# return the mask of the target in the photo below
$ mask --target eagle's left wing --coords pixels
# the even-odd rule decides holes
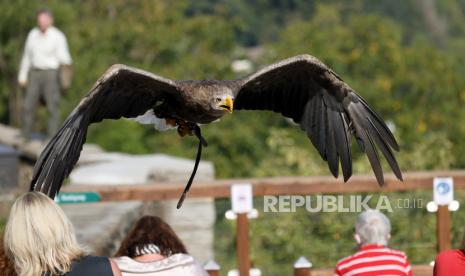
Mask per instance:
[[[397,177],[402,180],[402,175],[392,150],[400,150],[392,133],[380,117],[369,107],[367,103],[338,76],[329,68],[316,58],[309,55],[302,55],[287,59],[269,66],[239,81],[240,88],[236,94],[235,109],[256,110],[268,110],[280,113],[284,116],[294,120],[308,136],[322,157],[326,161],[333,175],[337,178],[340,161],[345,182],[352,176],[352,165],[350,149],[351,133],[355,136],[361,148],[367,155],[379,184],[384,184],[384,177],[376,147],[380,149]]]
[[[63,181],[69,174],[79,158],[84,143],[86,139],[87,129],[90,124],[99,122],[105,119],[133,118],[143,114],[152,108],[156,103],[166,101],[175,101],[182,97],[178,85],[175,81],[132,67],[117,64],[109,68],[99,79],[90,91],[80,102],[65,121],[60,129],[45,147],[35,165],[30,189],[43,192],[52,198],[59,192]]]

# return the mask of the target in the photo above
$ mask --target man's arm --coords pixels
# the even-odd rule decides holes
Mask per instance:
[[[26,86],[27,82],[28,74],[31,66],[30,53],[29,54],[31,41],[31,36],[32,30],[28,35],[26,40],[24,49],[20,65],[20,67],[18,75],[18,81],[21,87],[22,86]]]

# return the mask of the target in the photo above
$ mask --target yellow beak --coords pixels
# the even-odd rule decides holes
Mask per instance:
[[[231,96],[227,96],[223,101],[220,106],[225,109],[229,111],[231,113],[233,110],[233,100]]]

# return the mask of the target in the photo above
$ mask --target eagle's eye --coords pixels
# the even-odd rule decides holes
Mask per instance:
[[[216,102],[221,102],[222,100],[222,99],[218,97],[214,100],[216,100]]]

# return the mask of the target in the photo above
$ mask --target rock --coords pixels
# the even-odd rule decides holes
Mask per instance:
[[[100,203],[78,204],[66,204],[60,205],[75,227],[78,242],[88,248],[90,252],[94,254],[110,256],[114,254],[134,221],[140,217],[142,210],[142,202],[136,201],[128,202]]]
[[[194,164],[191,160],[161,154],[145,155],[131,155],[115,153],[111,155],[106,155],[100,160],[111,160],[83,165],[74,169],[70,176],[71,184],[119,185],[140,184],[155,181],[159,182],[164,181],[174,182],[175,181],[187,181]],[[208,162],[200,162],[196,179],[212,179],[214,172],[212,163]]]
[[[89,184],[94,185],[133,185],[151,183],[155,185],[165,185],[159,182],[186,182],[189,177],[194,166],[194,161],[190,160],[161,154],[145,155],[107,154],[103,153],[100,160],[112,160],[82,165],[75,169],[70,175],[71,185]],[[193,199],[187,198],[181,210],[176,209],[177,200],[173,200],[144,203],[143,214],[159,216],[171,225],[186,246],[190,254],[202,262],[213,258],[213,232],[215,220],[215,208],[213,199]],[[83,233],[88,236],[97,235],[98,230],[92,231],[92,229],[99,229],[105,233],[107,225],[96,222],[100,226],[92,226],[94,219],[111,215],[111,211],[103,207],[109,213],[104,215],[104,210],[95,215],[91,214],[92,219],[86,219],[88,210],[76,210],[77,215],[82,211],[82,223]],[[214,180],[214,168],[211,162],[202,161],[199,165],[196,180]],[[122,218],[125,223],[132,224],[136,219]],[[99,250],[108,243],[97,244],[94,250]]]

